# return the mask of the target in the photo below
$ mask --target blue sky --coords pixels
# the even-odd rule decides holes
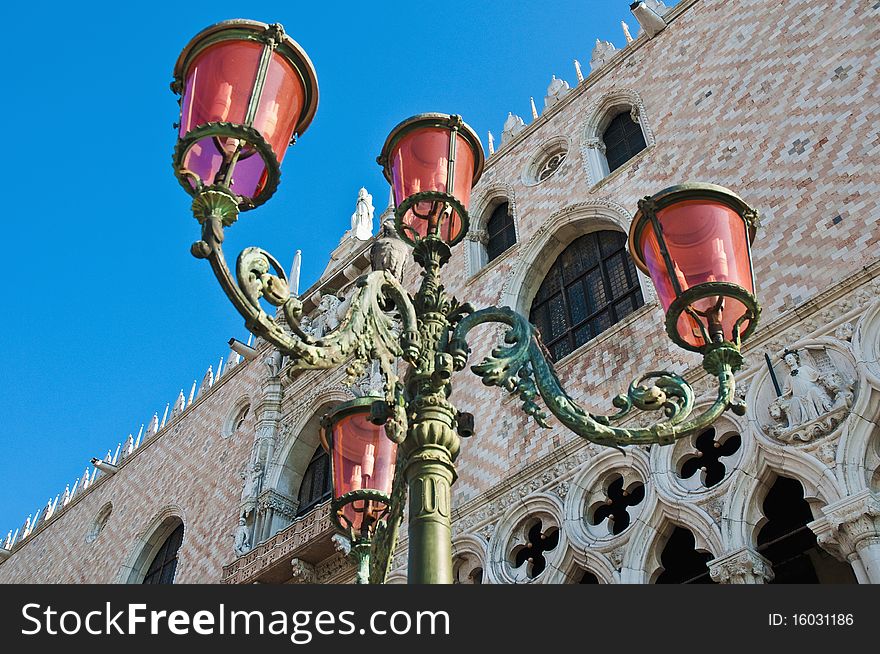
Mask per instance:
[[[387,197],[387,187],[375,159],[390,129],[406,116],[428,111],[460,113],[485,141],[488,129],[498,138],[509,110],[530,121],[529,96],[540,106],[552,74],[575,83],[572,59],[579,59],[586,73],[596,37],[624,45],[621,19],[638,31],[627,0],[505,1],[446,0],[443,4],[394,2],[369,3],[231,2],[216,0],[210,3],[15,3],[6,9],[8,29],[0,45],[4,67],[4,101],[0,105],[9,154],[1,162],[6,200],[0,282],[4,302],[2,370],[0,382],[0,539],[82,474],[90,457],[104,454],[146,422],[226,354],[229,337],[247,338],[241,319],[225,298],[205,262],[191,257],[189,247],[200,233],[170,167],[177,104],[168,86],[176,56],[194,34],[219,20],[241,17],[281,24],[305,48],[317,68],[321,96],[314,123],[285,158],[280,189],[267,204],[245,215],[227,233],[226,251],[234,254],[247,245],[260,245],[288,266],[296,249],[303,250],[302,290],[314,283],[350,221],[359,186],[366,186],[380,211]]]

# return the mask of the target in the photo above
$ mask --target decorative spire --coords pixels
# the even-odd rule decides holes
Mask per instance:
[[[198,381],[194,379],[188,398],[186,405],[188,407],[193,403],[196,393]]]
[[[295,297],[299,295],[299,288],[301,264],[302,257],[301,250],[297,249],[294,256],[289,277],[289,282],[290,294]],[[219,375],[219,368],[218,370],[218,377]]]
[[[159,426],[159,430],[163,429],[166,423],[169,411],[169,403],[166,403],[166,407],[164,412],[163,417]]]
[[[139,430],[137,437],[134,444],[133,449],[137,449],[140,445],[144,430],[144,424],[142,423]]]
[[[491,131],[488,131],[488,149],[490,157],[495,152],[495,148],[494,137]]]
[[[134,449],[134,437],[130,433],[123,446],[122,451],[122,459],[127,458],[131,454]]]
[[[536,108],[535,102],[533,97],[530,97],[530,101],[531,111],[533,119],[537,119],[539,115]]]
[[[198,392],[198,396],[200,396],[212,387],[214,383],[213,369],[210,365],[204,376],[200,387]]]
[[[388,204],[386,208],[381,215],[379,220],[380,228],[379,232],[382,232],[381,226],[389,219],[394,220],[394,214],[395,206],[394,199],[393,190],[389,185],[389,195]]]
[[[585,79],[584,78],[582,71],[580,62],[575,58],[574,63],[576,75],[579,84],[581,82]]]
[[[627,44],[634,42],[632,37],[627,24],[625,21],[621,21],[621,24]]]

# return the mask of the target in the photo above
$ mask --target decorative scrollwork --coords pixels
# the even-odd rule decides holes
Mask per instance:
[[[718,396],[715,402],[698,417],[688,420],[693,408],[695,394],[687,382],[676,374],[665,372],[649,372],[632,383],[626,395],[619,395],[611,402],[619,411],[611,416],[596,415],[583,410],[563,389],[534,327],[523,317],[508,307],[483,309],[465,317],[457,324],[450,341],[449,350],[457,370],[464,368],[470,349],[465,339],[466,333],[478,325],[488,322],[502,323],[510,327],[503,340],[510,345],[496,348],[480,363],[471,367],[487,386],[498,386],[518,395],[523,401],[523,410],[540,424],[546,427],[546,415],[534,401],[537,394],[541,395],[547,408],[569,429],[594,443],[615,447],[626,445],[657,443],[666,444],[709,425],[734,404],[734,383],[735,357],[715,357],[721,361],[716,372],[719,384]],[[630,413],[633,408],[645,411],[662,411],[663,419],[651,426],[640,428],[624,428],[611,425]],[[718,344],[716,350],[736,349],[733,344]]]
[[[348,311],[334,331],[317,339],[303,332],[298,321],[302,313],[302,302],[291,296],[287,279],[279,262],[266,251],[255,247],[246,248],[238,258],[236,267],[237,281],[229,270],[222,249],[224,225],[235,221],[229,214],[236,211],[235,198],[226,191],[228,202],[214,202],[198,215],[202,224],[202,240],[194,244],[192,250],[195,256],[208,259],[223,290],[244,319],[248,329],[272,344],[283,354],[290,358],[295,369],[329,369],[348,363],[346,371],[350,381],[358,378],[371,360],[378,360],[383,374],[385,396],[389,403],[397,404],[396,389],[399,381],[396,372],[396,360],[401,357],[411,363],[418,360],[422,348],[419,327],[413,302],[398,280],[386,271],[374,271],[360,277],[350,298]],[[261,298],[282,309],[282,316],[294,334],[289,333],[263,310],[259,302]],[[391,305],[394,309],[394,317],[387,311]],[[225,193],[212,188],[211,194]],[[396,321],[402,325],[402,330],[397,330]]]

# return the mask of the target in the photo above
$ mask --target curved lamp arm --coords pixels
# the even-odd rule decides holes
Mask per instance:
[[[347,371],[349,378],[360,376],[372,358],[379,360],[385,380],[385,391],[389,399],[393,399],[397,380],[394,363],[399,356],[411,363],[418,360],[421,347],[415,308],[407,292],[388,271],[373,271],[359,278],[346,313],[336,330],[317,339],[303,332],[298,321],[302,314],[302,302],[290,294],[289,284],[282,267],[274,257],[260,248],[248,247],[237,258],[235,280],[223,254],[224,227],[233,223],[239,211],[234,197],[222,190],[208,189],[198,195],[193,202],[193,213],[202,225],[202,240],[195,242],[190,250],[195,257],[208,259],[216,277],[227,296],[244,319],[248,329],[272,344],[283,354],[291,358],[294,369],[329,369],[352,359]],[[263,310],[259,302],[261,298],[282,309],[283,316],[293,333],[289,333]],[[393,331],[394,321],[387,313],[392,304],[403,326],[399,336]]]
[[[505,336],[506,346],[496,347],[487,358],[470,369],[482,379],[485,385],[501,387],[520,396],[523,410],[541,425],[547,428],[546,415],[535,402],[536,395],[540,394],[549,410],[570,430],[595,443],[615,447],[656,443],[667,444],[710,425],[729,407],[740,415],[746,407],[735,396],[734,372],[741,366],[742,360],[738,347],[732,343],[717,343],[704,357],[704,367],[718,379],[718,394],[713,404],[697,417],[690,418],[694,403],[694,391],[685,380],[676,374],[667,372],[650,372],[631,383],[626,395],[619,395],[611,401],[618,411],[611,415],[595,415],[584,410],[563,389],[540,341],[536,328],[518,313],[506,307],[498,308],[493,307],[477,311],[461,319],[453,332],[448,348],[457,371],[465,367],[470,349],[465,339],[468,332],[478,325],[489,322],[503,323],[510,327]],[[650,427],[626,428],[613,425],[632,412],[633,407],[645,411],[663,411],[663,418]]]

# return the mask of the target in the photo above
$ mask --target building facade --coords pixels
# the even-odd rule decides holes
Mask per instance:
[[[648,0],[632,8],[640,29],[622,50],[597,40],[587,72],[578,63],[571,83],[553,75],[541,108],[534,106],[530,122],[509,114],[471,199],[471,231],[444,270],[447,290],[477,306],[510,306],[538,324],[564,388],[592,411],[612,413],[612,398],[645,371],[666,368],[689,379],[698,394],[698,411],[714,399],[714,387],[695,356],[673,347],[663,330],[663,314],[650,283],[629,261],[624,241],[639,198],[684,181],[712,182],[732,189],[762,214],[752,251],[762,316],[758,331],[744,346],[745,365],[737,375],[738,391],[749,407],[743,418],[728,412],[710,429],[672,445],[616,450],[592,445],[553,422],[545,430],[519,410],[518,402],[463,370],[455,379],[454,403],[475,416],[476,434],[462,445],[453,492],[453,549],[456,580],[461,583],[880,583],[880,135],[878,131],[880,4],[875,0],[815,0],[782,4],[769,0],[682,0],[673,8]],[[169,410],[7,537],[0,553],[0,582],[334,583],[352,581],[355,568],[331,540],[327,459],[319,445],[319,419],[328,409],[369,389],[370,377],[348,386],[344,370],[292,372],[288,362],[258,340],[243,360],[235,353]],[[302,294],[312,334],[325,334],[337,326],[349,288],[369,267],[370,241],[354,238],[355,227],[338,246],[320,280]],[[475,331],[470,363],[477,363],[503,336],[499,329]],[[407,539],[404,528],[388,581],[405,582]],[[414,290],[418,275],[412,262],[403,265],[402,278]]]

